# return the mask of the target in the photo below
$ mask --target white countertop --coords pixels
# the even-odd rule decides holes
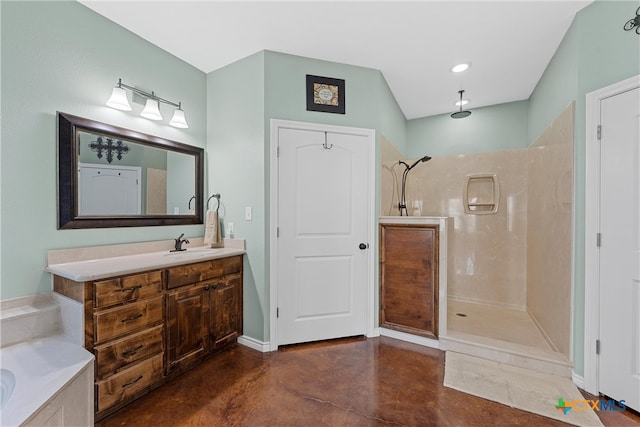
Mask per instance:
[[[45,267],[45,271],[78,282],[91,281],[116,276],[129,274],[156,269],[222,258],[244,254],[246,250],[237,248],[213,248],[205,247],[188,248],[184,251],[178,252],[164,251],[95,259],[81,261],[52,264]]]
[[[15,388],[0,413],[0,426],[15,426],[20,425],[53,398],[56,393],[69,383],[84,369],[93,362],[94,356],[80,346],[68,342],[61,336],[51,336],[27,341],[6,347],[1,348],[2,360],[2,368],[11,371],[15,377]]]

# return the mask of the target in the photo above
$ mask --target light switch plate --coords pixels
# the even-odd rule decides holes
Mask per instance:
[[[252,220],[252,207],[245,207],[245,220],[250,221]]]

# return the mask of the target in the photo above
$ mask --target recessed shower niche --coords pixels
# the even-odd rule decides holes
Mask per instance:
[[[463,198],[465,213],[477,215],[484,214],[495,214],[498,210],[500,198],[500,188],[498,178],[496,174],[475,174],[473,175],[467,175],[465,181]]]

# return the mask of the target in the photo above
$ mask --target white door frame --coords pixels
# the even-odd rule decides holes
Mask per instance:
[[[595,350],[596,341],[600,336],[599,326],[600,320],[600,312],[599,249],[596,244],[596,237],[600,229],[600,146],[597,139],[597,127],[600,123],[600,115],[601,111],[600,102],[605,99],[636,88],[640,86],[640,75],[638,75],[586,94],[586,136],[585,140],[586,150],[585,220],[585,303],[584,326],[584,389],[591,394],[598,395],[599,389],[599,375],[598,356]]]
[[[375,236],[376,217],[375,212],[375,194],[376,188],[375,171],[376,145],[375,130],[323,124],[271,119],[270,125],[271,129],[270,146],[270,172],[269,177],[270,199],[269,242],[269,267],[270,271],[269,278],[270,315],[269,319],[269,350],[274,351],[278,349],[276,312],[278,297],[278,248],[277,241],[278,211],[278,161],[277,152],[279,129],[285,128],[366,136],[370,145],[368,164],[369,168],[369,174],[368,181],[370,185],[368,199],[368,215],[369,219],[368,236],[369,244],[367,274],[367,333],[368,337],[376,336],[374,297],[374,267],[377,251]]]

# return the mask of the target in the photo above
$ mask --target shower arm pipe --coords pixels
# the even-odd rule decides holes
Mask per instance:
[[[400,216],[404,216],[408,216],[408,214],[406,204],[405,187],[406,189],[406,178],[410,169],[408,165],[405,162],[401,161],[398,163],[405,165],[405,169],[402,176],[401,199],[399,205]],[[403,211],[404,211],[404,215],[403,215]]]

